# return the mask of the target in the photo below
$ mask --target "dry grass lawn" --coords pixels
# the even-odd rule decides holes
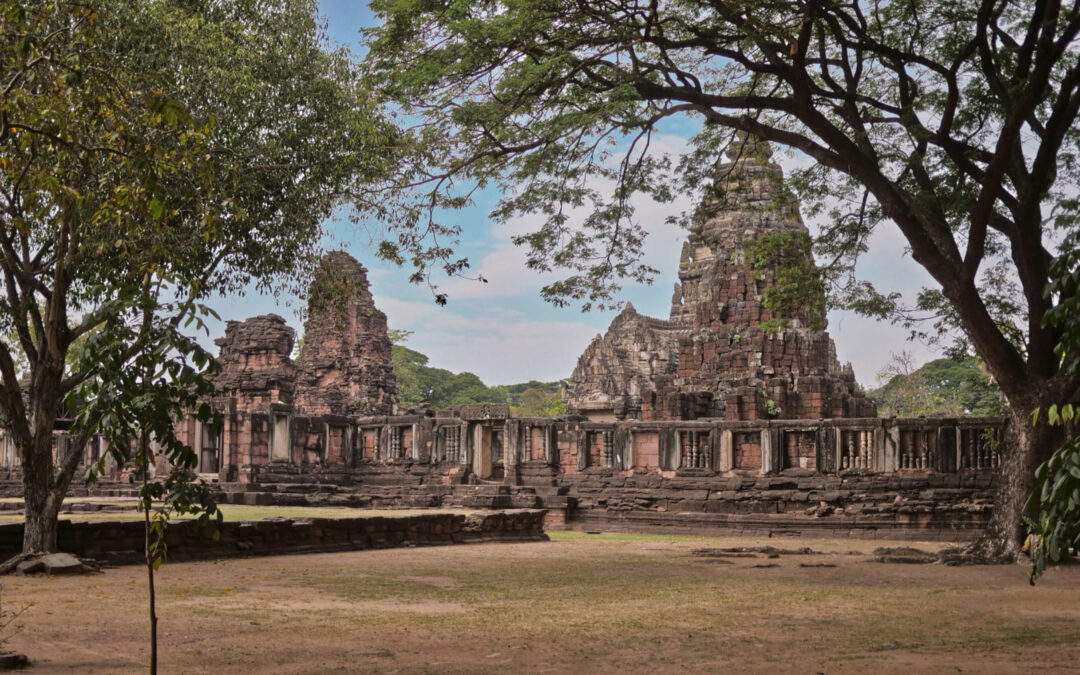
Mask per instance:
[[[886,543],[842,540],[780,540],[710,539],[553,533],[551,543],[475,545],[168,564],[159,573],[162,673],[485,672],[610,672],[985,673],[1076,672],[1080,655],[1080,565],[1051,571],[1032,589],[1021,566],[951,568],[943,566],[871,563],[867,552]],[[3,591],[4,608],[34,603],[22,619],[25,630],[8,644],[34,659],[33,673],[145,672],[147,645],[145,570],[136,566],[78,578],[8,578]],[[717,558],[694,557],[694,549],[768,544],[784,548],[812,547],[821,554]]]

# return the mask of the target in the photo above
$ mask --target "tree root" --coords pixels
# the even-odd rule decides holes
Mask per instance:
[[[19,553],[0,565],[0,575],[4,575],[9,574],[14,571],[18,564],[30,558],[35,557],[42,554],[34,552],[35,553]]]
[[[1018,563],[1020,555],[1017,550],[1002,550],[997,547],[980,545],[979,540],[966,547],[954,547],[941,550],[938,554],[939,562],[950,566],[973,565],[1000,565]]]

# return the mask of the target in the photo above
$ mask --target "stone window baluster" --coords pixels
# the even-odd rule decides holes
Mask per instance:
[[[603,431],[603,466],[609,468],[613,466],[613,440],[611,431]]]
[[[402,451],[402,447],[403,435],[401,427],[395,427],[397,426],[391,428],[390,441],[390,457],[396,459],[401,457]]]

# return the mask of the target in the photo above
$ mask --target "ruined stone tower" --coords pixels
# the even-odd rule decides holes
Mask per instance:
[[[574,372],[568,401],[573,411],[599,421],[606,421],[640,417],[644,400],[651,402],[655,394],[655,382],[661,377],[672,377],[678,373],[679,335],[687,331],[681,323],[652,318],[638,314],[630,303],[612,322],[605,336],[597,336],[582,355]]]
[[[218,361],[222,369],[214,378],[215,387],[220,394],[236,399],[236,407],[241,410],[253,410],[258,407],[280,402],[291,405],[295,392],[296,367],[290,357],[295,339],[295,331],[287,325],[283,318],[274,313],[249,318],[242,322],[228,320],[224,336],[214,341],[220,350]]]
[[[375,307],[365,269],[355,258],[342,251],[334,251],[324,257],[313,281],[312,298],[304,331],[304,343],[298,363],[297,405],[309,414],[354,415],[373,415],[390,414],[397,398],[396,380],[393,369],[391,344],[388,338],[386,315]]]
[[[748,261],[747,244],[776,233],[809,233],[800,218],[795,197],[783,187],[781,168],[771,161],[768,144],[746,142],[733,145],[727,161],[716,166],[716,179],[698,209],[688,241],[684,243],[668,322],[641,316],[630,307],[614,320],[604,336],[597,336],[579,360],[565,394],[569,410],[598,419],[680,419],[723,418],[728,419],[865,417],[877,414],[872,402],[860,393],[850,366],[839,367],[833,342],[824,328],[823,301],[790,308],[786,316],[775,316],[764,304],[766,292],[774,284],[776,269]]]
[[[284,404],[305,415],[379,415],[392,413],[397,395],[385,314],[376,309],[363,266],[347,253],[335,251],[324,257],[312,283],[312,300],[305,325],[304,344],[298,364],[290,359],[296,332],[279,316],[272,314],[253,317],[242,322],[228,321],[224,337],[215,342],[220,348],[219,362],[223,370],[214,380],[221,396],[235,398],[237,410],[265,409],[266,404]]]

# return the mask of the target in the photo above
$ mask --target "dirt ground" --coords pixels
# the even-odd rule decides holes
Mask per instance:
[[[1052,570],[1032,589],[1023,566],[962,567],[873,563],[868,552],[889,542],[678,538],[554,533],[552,543],[492,544],[167,564],[158,573],[162,673],[483,672],[603,672],[992,673],[1075,672],[1080,669],[1080,565]],[[21,619],[25,629],[7,645],[31,656],[34,673],[144,673],[147,656],[146,573],[141,567],[123,567],[89,577],[4,579],[2,606],[7,610],[33,602]],[[764,545],[787,549],[810,546],[816,553],[745,554],[704,557],[693,552],[706,548]],[[934,551],[936,544],[913,544]]]

